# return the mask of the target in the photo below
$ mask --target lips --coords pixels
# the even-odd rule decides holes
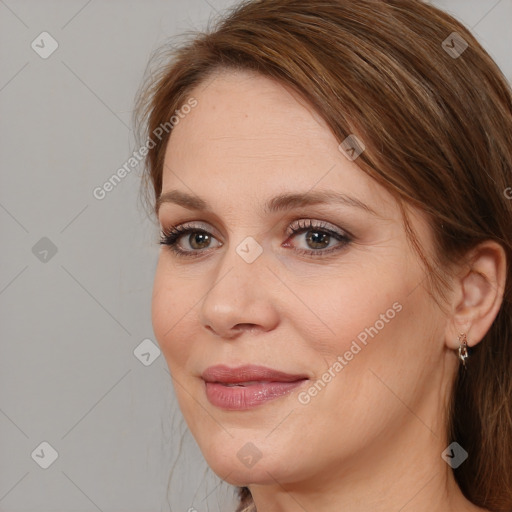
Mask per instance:
[[[218,383],[230,386],[235,385],[244,386],[248,386],[256,384],[276,382],[293,382],[309,378],[303,374],[291,374],[263,366],[253,365],[247,365],[231,368],[225,365],[217,365],[208,368],[203,372],[202,377],[205,382]]]
[[[202,377],[205,383],[205,393],[207,398],[212,405],[225,410],[238,411],[248,410],[279,398],[283,398],[299,387],[304,386],[308,379],[307,375],[291,374],[262,366],[250,365],[233,368],[223,365],[218,365],[209,368],[203,372]]]

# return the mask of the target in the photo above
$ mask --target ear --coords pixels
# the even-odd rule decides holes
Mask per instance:
[[[459,345],[458,336],[462,332],[466,333],[468,346],[474,346],[482,340],[494,321],[502,304],[507,272],[506,254],[502,246],[496,242],[488,240],[470,250],[459,269],[456,277],[453,282],[452,313],[447,325],[445,342],[450,349],[457,349]]]

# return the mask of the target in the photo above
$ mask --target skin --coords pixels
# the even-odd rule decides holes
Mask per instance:
[[[232,485],[249,485],[259,512],[308,511],[440,512],[480,510],[464,498],[454,480],[451,467],[440,457],[450,442],[445,438],[446,406],[457,365],[458,332],[467,332],[469,346],[480,341],[499,311],[505,278],[505,256],[500,246],[488,242],[472,254],[471,263],[455,271],[446,311],[441,311],[425,287],[425,269],[407,240],[399,208],[392,196],[339,151],[336,139],[312,108],[283,85],[256,74],[223,70],[215,74],[192,92],[199,103],[174,129],[166,150],[162,192],[177,190],[198,196],[211,204],[212,211],[195,211],[173,203],[162,203],[158,218],[164,229],[187,222],[198,223],[212,235],[208,246],[191,246],[190,235],[181,236],[180,248],[203,253],[197,258],[175,255],[168,246],[162,246],[155,276],[152,310],[155,334],[171,372],[178,402],[188,425],[211,469]],[[232,366],[253,363],[308,376],[311,382],[290,394],[245,411],[227,411],[213,406],[206,398],[201,373],[209,366],[223,363]],[[374,215],[360,208],[336,203],[310,206],[269,214],[263,213],[263,204],[279,193],[335,190],[362,201],[375,211]],[[398,302],[402,309],[375,334],[306,406],[298,401],[299,392],[309,389],[350,347],[353,341]],[[324,221],[354,239],[344,246],[331,236],[326,250],[308,244],[306,231],[288,237],[285,229],[298,220]],[[409,209],[412,224],[427,256],[434,251],[430,228],[417,210]],[[250,235],[264,251],[253,263],[247,263],[235,250]],[[241,463],[236,453],[250,441],[261,453],[261,458],[250,468]],[[299,253],[300,249],[322,252],[337,245],[340,249],[322,257]]]

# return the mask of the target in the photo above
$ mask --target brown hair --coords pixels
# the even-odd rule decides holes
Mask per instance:
[[[476,505],[500,512],[512,510],[512,254],[512,201],[506,196],[512,185],[512,90],[498,67],[469,31],[450,15],[420,0],[264,0],[242,2],[218,22],[216,26],[164,54],[166,62],[156,75],[150,74],[138,97],[136,123],[148,138],[182,106],[194,88],[217,69],[252,70],[290,86],[313,105],[340,142],[354,133],[367,147],[355,163],[395,196],[402,210],[406,232],[427,269],[429,290],[437,290],[437,297],[444,297],[448,265],[461,260],[468,250],[484,240],[495,240],[505,249],[507,260],[507,280],[503,303],[494,323],[469,357],[467,373],[455,375],[446,436],[460,443],[470,456],[454,473],[463,494]],[[435,237],[436,253],[430,260],[425,257],[402,204],[411,204],[426,214]],[[164,153],[171,129],[147,154],[145,184],[157,198],[161,192]],[[248,487],[241,487],[237,512],[256,510]],[[457,42],[464,40],[468,45],[466,49]]]

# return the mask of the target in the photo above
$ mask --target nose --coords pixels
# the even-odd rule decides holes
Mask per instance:
[[[212,273],[212,279],[206,281],[207,289],[200,307],[200,320],[205,329],[217,336],[228,339],[235,339],[244,332],[269,331],[276,327],[279,320],[275,292],[279,282],[267,267],[263,253],[255,262],[248,263],[237,253],[234,247],[229,247],[218,265]]]

